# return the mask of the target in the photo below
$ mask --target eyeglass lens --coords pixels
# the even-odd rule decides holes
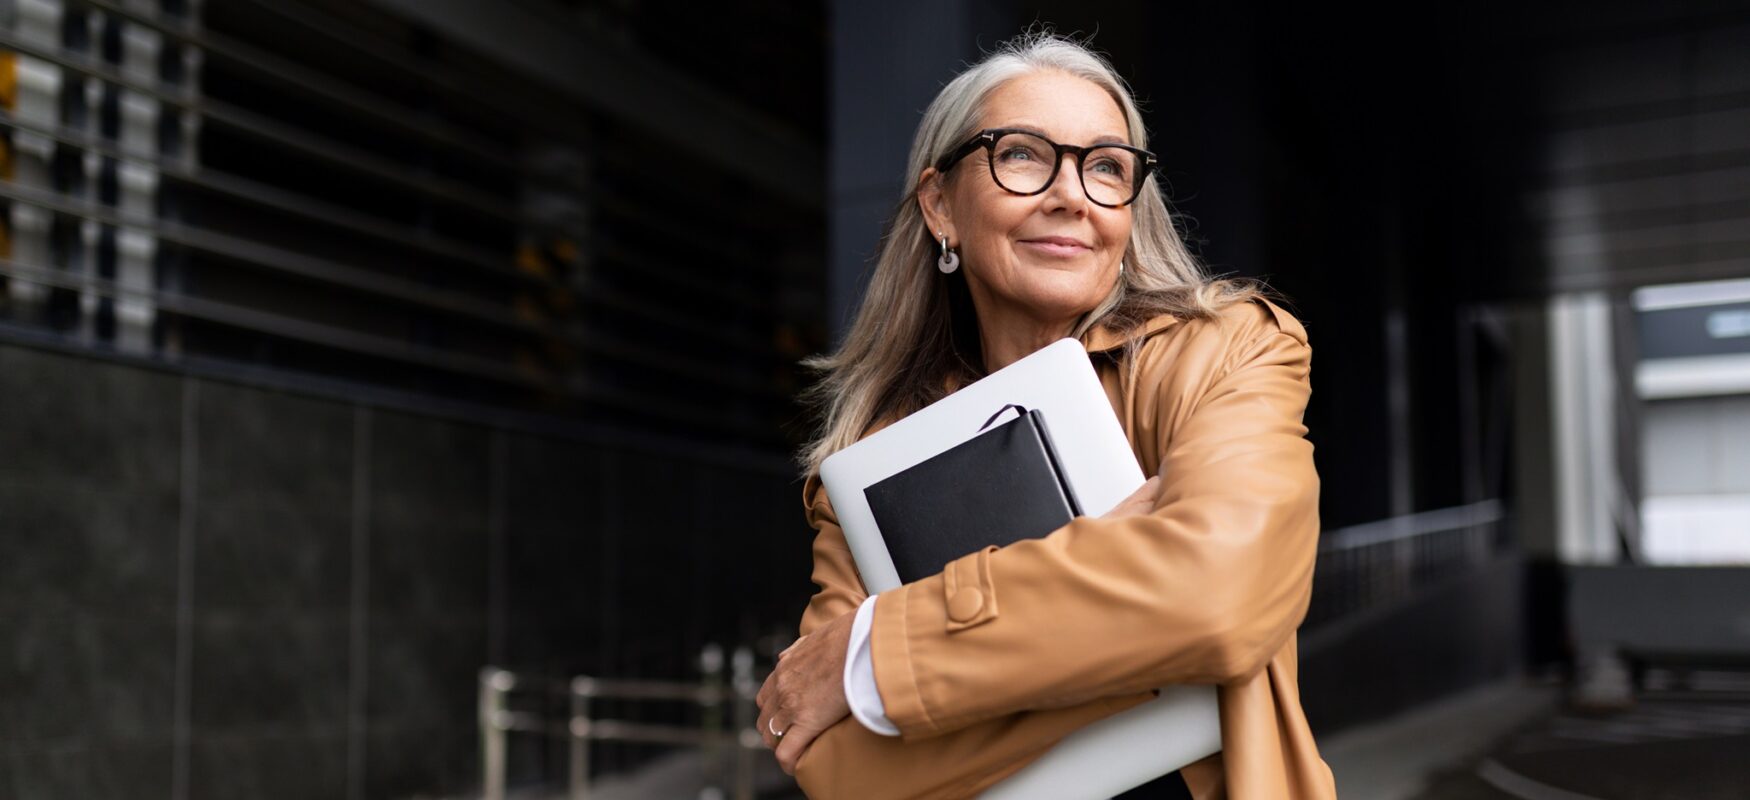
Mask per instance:
[[[1025,133],[1007,133],[997,139],[992,149],[992,171],[999,185],[1011,192],[1030,194],[1040,191],[1051,181],[1059,166],[1054,146],[1045,138]],[[1111,146],[1095,146],[1083,156],[1079,165],[1082,183],[1089,197],[1097,203],[1114,206],[1126,204],[1133,199],[1137,189],[1136,177],[1141,168],[1140,156],[1131,151]]]

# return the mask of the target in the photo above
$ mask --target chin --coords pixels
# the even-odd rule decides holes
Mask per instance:
[[[1035,271],[1030,276],[1027,295],[1036,302],[1057,306],[1077,305],[1089,302],[1097,303],[1110,287],[1108,283],[1101,281],[1097,267],[1089,267],[1083,270],[1065,270],[1061,269]]]
[[[1050,290],[1029,291],[1024,299],[1024,304],[1041,318],[1055,319],[1077,316],[1094,308],[1104,297],[1106,292],[1082,282],[1073,287],[1054,287]]]

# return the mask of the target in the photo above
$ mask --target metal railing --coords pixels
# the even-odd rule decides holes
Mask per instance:
[[[1422,587],[1471,572],[1492,560],[1506,545],[1503,527],[1509,522],[1506,509],[1499,499],[1489,499],[1465,505],[1433,510],[1330,530],[1322,534],[1314,570],[1311,604],[1303,627],[1313,628],[1409,598]]]
[[[728,660],[730,669],[726,677],[722,649],[712,644],[700,654],[703,679],[700,683],[574,676],[568,682],[537,678],[490,666],[481,671],[479,683],[479,722],[482,763],[482,794],[485,800],[505,800],[508,780],[508,735],[513,732],[563,738],[567,741],[566,788],[567,800],[588,800],[592,790],[590,747],[592,742],[616,742],[701,747],[709,785],[735,800],[754,800],[754,754],[765,747],[754,725],[758,713],[754,700],[760,685],[753,652],[749,647],[738,647]],[[595,700],[684,702],[694,704],[702,711],[698,726],[660,724],[592,717]],[[517,711],[509,706],[514,692],[538,692],[566,697],[567,713],[562,721],[537,711]],[[730,769],[724,770],[724,756],[730,756]]]

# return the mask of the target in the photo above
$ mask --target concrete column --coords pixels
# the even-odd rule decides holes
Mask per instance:
[[[837,342],[848,328],[863,292],[884,225],[901,198],[905,159],[922,112],[940,88],[980,52],[1014,31],[1003,29],[1007,24],[1006,4],[980,0],[896,0],[882,4],[834,0],[829,7],[831,36],[831,96],[828,156],[829,249],[827,322]]]
[[[1617,536],[1618,501],[1621,488],[1616,471],[1615,380],[1611,351],[1610,306],[1603,291],[1558,295],[1550,300],[1550,355],[1552,369],[1552,428],[1555,468],[1557,551],[1562,561],[1569,565],[1618,563],[1621,550]]]

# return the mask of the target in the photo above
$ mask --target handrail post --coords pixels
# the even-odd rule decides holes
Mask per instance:
[[[506,708],[506,693],[515,686],[515,677],[512,673],[489,666],[482,669],[480,676],[478,708],[482,753],[482,794],[486,800],[504,800],[506,789],[506,733],[502,718]]]
[[[508,736],[514,732],[566,738],[566,800],[588,800],[592,794],[590,745],[597,740],[653,743],[700,747],[704,758],[700,800],[755,800],[755,752],[765,748],[756,728],[758,684],[754,648],[739,645],[726,660],[723,647],[713,643],[700,651],[701,682],[630,679],[618,680],[579,675],[568,681],[538,680],[489,665],[480,671],[478,704],[481,762],[481,797],[485,800],[505,800],[508,789]],[[701,709],[701,722],[696,726],[648,723],[631,719],[593,719],[594,702],[597,697],[627,700],[692,702]],[[509,695],[514,691],[543,692],[550,698],[565,693],[567,712],[564,725],[555,724],[550,711],[513,711]]]
[[[734,695],[726,690],[724,675],[725,660],[722,646],[711,642],[700,651],[700,667],[703,678],[703,690],[699,696],[702,726],[704,730],[703,761],[709,784],[722,787],[728,772],[723,761],[724,749],[725,705],[734,702]]]
[[[569,702],[570,712],[567,728],[569,743],[569,800],[587,800],[590,792],[589,755],[589,741],[591,733],[590,701],[596,691],[595,682],[587,676],[577,676],[570,682]]]
[[[753,775],[753,751],[743,734],[753,729],[757,717],[754,701],[758,689],[753,684],[754,655],[750,648],[742,646],[735,649],[732,659],[734,697],[734,726],[737,738],[734,795],[735,800],[754,800]]]

